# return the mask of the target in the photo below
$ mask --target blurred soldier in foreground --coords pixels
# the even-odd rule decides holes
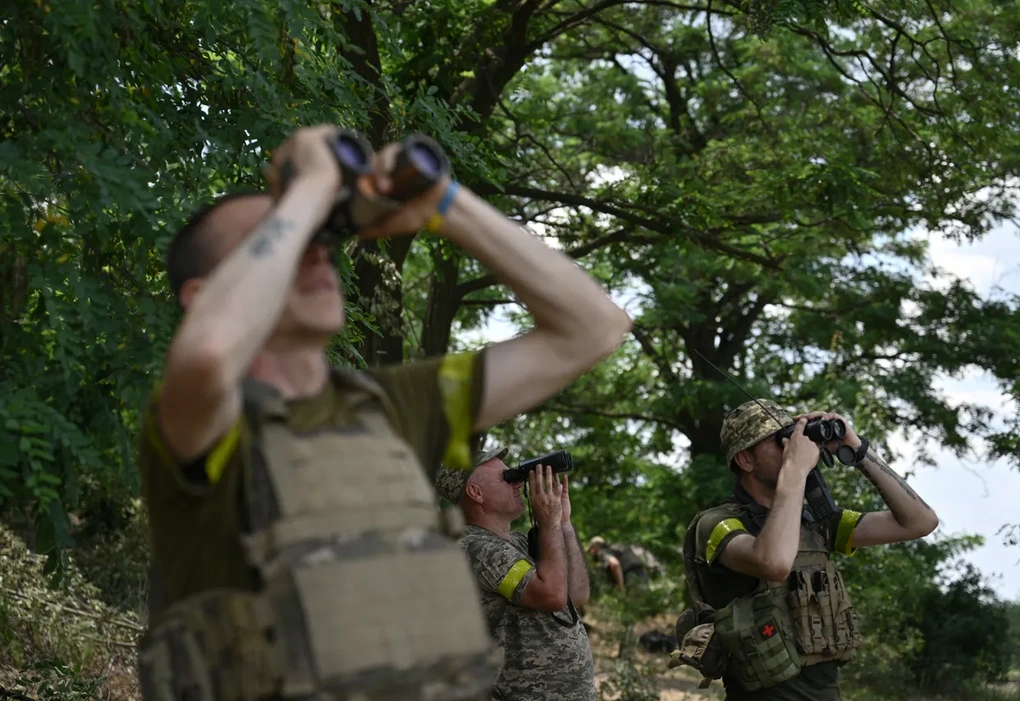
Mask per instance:
[[[839,415],[820,411],[792,417],[775,402],[763,399],[742,404],[725,418],[720,435],[727,462],[737,477],[731,496],[721,505],[697,514],[689,528],[684,550],[688,584],[699,610],[685,612],[677,622],[678,650],[672,663],[691,664],[711,677],[723,678],[727,701],[839,701],[839,668],[853,658],[860,641],[858,621],[840,572],[831,559],[833,552],[852,557],[857,548],[919,539],[931,533],[939,523],[934,512]],[[890,510],[865,513],[839,508],[824,521],[817,521],[805,506],[805,481],[821,457],[819,445],[803,434],[806,423],[815,418],[842,420],[846,426],[845,444],[854,450],[856,466],[877,489]],[[795,425],[789,438],[776,435],[781,428]],[[834,441],[825,446],[835,453]]]
[[[460,542],[478,584],[489,626],[504,652],[503,665],[492,696],[501,701],[594,701],[596,697],[593,661],[588,637],[575,607],[585,604],[589,596],[588,572],[581,547],[570,520],[570,504],[566,474],[561,483],[547,466],[540,466],[529,473],[529,496],[539,535],[537,555],[529,550],[528,536],[511,530],[511,523],[526,510],[521,494],[522,482],[510,483],[504,479],[506,448],[498,448],[482,455],[472,473],[441,468],[436,491],[462,508],[468,526]]]
[[[227,197],[195,215],[177,235],[168,254],[168,276],[184,312],[170,345],[161,382],[144,410],[139,461],[154,553],[153,608],[139,654],[140,681],[146,700],[228,701],[266,699],[445,701],[486,698],[498,669],[490,662],[492,647],[466,560],[447,536],[436,507],[433,479],[440,462],[470,470],[470,436],[542,402],[616,349],[630,325],[629,318],[584,271],[446,176],[384,220],[359,232],[364,238],[409,234],[427,227],[477,257],[534,313],[534,330],[484,350],[360,372],[329,367],[324,348],[344,326],[344,299],[330,252],[318,236],[342,185],[341,171],[327,141],[334,127],[301,128],[274,152],[269,176],[274,192]],[[393,186],[394,150],[376,156],[372,186],[385,196]]]

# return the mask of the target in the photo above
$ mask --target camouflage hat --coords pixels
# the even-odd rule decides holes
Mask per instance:
[[[592,537],[587,544],[586,549],[590,549],[596,545],[605,545],[605,539],[601,536],[595,535],[597,536]]]
[[[436,477],[435,487],[438,494],[454,504],[458,502],[462,491],[475,467],[494,459],[505,457],[509,449],[503,446],[497,446],[491,449],[477,454],[472,468],[464,470],[441,466]]]
[[[751,447],[763,439],[795,422],[786,410],[775,402],[767,398],[743,403],[725,417],[719,437],[729,465],[736,453]],[[778,425],[774,419],[778,420],[783,425]]]

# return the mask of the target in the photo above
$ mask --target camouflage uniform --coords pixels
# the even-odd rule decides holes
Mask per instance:
[[[536,573],[536,563],[528,552],[528,540],[526,534],[511,532],[508,540],[478,526],[468,525],[460,542],[476,578],[489,628],[504,652],[503,666],[493,691],[493,698],[502,701],[595,701],[594,665],[586,630],[570,605],[557,612],[535,610],[520,605],[521,596]],[[468,477],[463,472],[443,469],[437,480],[437,492],[455,504]],[[498,448],[479,457],[476,464],[506,455],[506,448]]]
[[[770,509],[757,504],[738,482],[730,497],[722,504],[702,512],[695,518],[693,538],[693,570],[688,576],[692,589],[697,588],[708,605],[717,610],[759,589],[760,580],[730,570],[719,563],[719,557],[732,539],[741,533],[759,534]],[[839,668],[845,661],[845,655],[840,659],[825,660],[807,659],[799,674],[774,686],[754,691],[745,691],[731,675],[723,675],[727,701],[837,701],[841,698],[839,688]],[[738,452],[768,438],[782,428],[769,415],[776,417],[785,426],[793,423],[793,419],[775,402],[763,399],[761,403],[769,410],[767,415],[755,402],[746,402],[727,416],[720,434],[728,464]],[[840,509],[824,523],[815,522],[809,510],[805,509],[802,516],[801,550],[810,542],[821,543],[827,554],[839,553],[850,557],[856,551],[850,547],[853,532],[862,514],[846,509]],[[859,640],[855,619],[849,613],[840,613],[846,616],[850,635],[854,641]]]

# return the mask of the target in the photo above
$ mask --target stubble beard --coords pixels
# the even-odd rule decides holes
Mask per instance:
[[[778,471],[774,474],[768,474],[765,470],[756,467],[752,472],[752,476],[756,481],[764,486],[774,490],[778,484]]]

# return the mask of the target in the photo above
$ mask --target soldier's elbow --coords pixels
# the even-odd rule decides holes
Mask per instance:
[[[928,536],[936,530],[940,524],[940,519],[934,511],[930,510],[923,521],[919,526],[917,538],[922,538]]]

